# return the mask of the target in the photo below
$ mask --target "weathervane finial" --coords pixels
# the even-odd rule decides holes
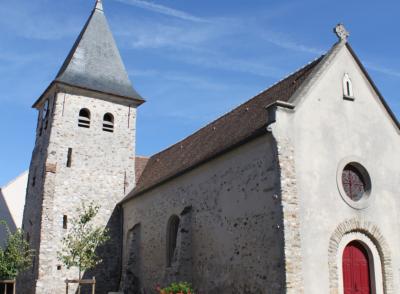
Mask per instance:
[[[335,26],[334,31],[335,33],[341,41],[347,41],[347,40],[350,35],[350,33],[346,30],[345,26],[341,23],[340,23]]]
[[[103,11],[103,7],[102,0],[96,0],[95,10],[96,9],[97,9],[101,11]]]

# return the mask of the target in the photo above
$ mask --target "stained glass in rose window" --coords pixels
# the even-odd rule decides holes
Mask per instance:
[[[366,186],[364,182],[363,177],[359,170],[351,165],[348,165],[344,168],[342,176],[342,181],[343,187],[348,197],[354,201],[356,201],[360,200],[366,191]]]

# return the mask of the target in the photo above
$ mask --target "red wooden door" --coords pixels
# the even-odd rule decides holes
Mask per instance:
[[[342,263],[343,267],[344,291],[344,294],[371,294],[370,272],[369,265],[368,254],[365,248],[358,242],[350,242],[346,247],[343,253],[343,259]]]

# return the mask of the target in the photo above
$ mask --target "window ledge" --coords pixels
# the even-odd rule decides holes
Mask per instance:
[[[343,95],[343,99],[349,101],[355,101],[355,97],[353,96],[351,96]]]

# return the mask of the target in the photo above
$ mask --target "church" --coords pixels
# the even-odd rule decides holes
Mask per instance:
[[[78,277],[75,269],[66,269],[57,258],[62,239],[82,202],[94,202],[102,205],[95,223],[109,228],[111,239],[103,248],[98,248],[104,262],[84,276],[97,278],[97,293],[155,293],[155,287],[177,281],[191,282],[198,294],[264,293],[269,294],[393,294],[400,293],[400,255],[396,252],[400,247],[399,185],[400,173],[400,124],[348,42],[349,34],[343,25],[336,25],[335,30],[338,40],[326,53],[249,100],[176,144],[148,158],[136,155],[136,118],[145,99],[132,87],[106,18],[101,0],[97,0],[96,5],[56,77],[32,106],[38,111],[35,146],[32,154],[24,212],[22,221],[27,240],[35,251],[32,268],[18,277],[18,293],[52,294],[65,292],[65,279]]]

